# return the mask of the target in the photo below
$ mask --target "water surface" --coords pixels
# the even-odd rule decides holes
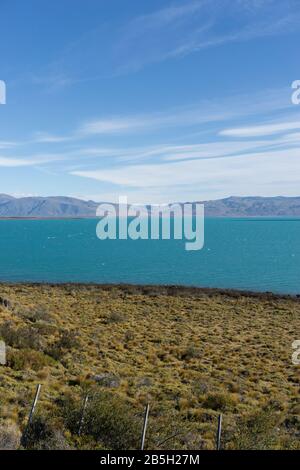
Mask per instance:
[[[83,219],[79,220],[0,220],[0,281],[71,282],[160,284],[174,284],[226,288],[233,288],[296,294],[300,293],[300,219],[206,219],[205,230],[205,247],[200,251],[184,251],[184,241],[172,240],[151,240],[147,241],[117,240],[100,241],[96,236],[97,219]]]

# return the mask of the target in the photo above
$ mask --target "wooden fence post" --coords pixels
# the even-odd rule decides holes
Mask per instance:
[[[220,414],[218,418],[218,426],[216,442],[216,449],[219,450],[221,449],[221,442],[222,424],[222,414]]]
[[[41,388],[41,384],[38,384],[36,390],[35,396],[32,404],[28,419],[26,426],[21,439],[21,442],[25,443],[26,435],[29,427],[32,421],[33,417],[39,397]]]
[[[31,424],[32,420],[35,410],[39,396],[41,388],[41,384],[38,384],[36,390],[36,392],[29,416],[27,426]]]
[[[81,416],[80,423],[78,431],[78,436],[82,435],[81,434],[82,429],[84,422],[84,416],[88,402],[89,396],[88,398],[88,393],[85,397],[83,405],[82,412]]]
[[[145,409],[144,418],[142,434],[141,439],[141,450],[144,450],[145,440],[147,428],[148,423],[149,411],[150,407],[149,404],[147,404]]]

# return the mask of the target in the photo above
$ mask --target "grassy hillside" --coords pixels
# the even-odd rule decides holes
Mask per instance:
[[[137,448],[144,406],[149,401],[151,409],[147,444],[148,448],[210,449],[214,447],[218,413],[224,414],[223,448],[297,448],[300,434],[299,366],[292,365],[292,342],[300,337],[300,299],[201,289],[163,287],[48,285],[0,285],[0,336],[7,344],[7,365],[0,368],[0,447],[17,447],[23,430],[37,383],[43,384],[35,420],[22,444],[28,448]],[[90,398],[81,434],[77,436],[82,400],[87,392]]]

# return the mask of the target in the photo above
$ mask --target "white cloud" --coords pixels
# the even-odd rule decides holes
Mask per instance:
[[[32,143],[59,143],[67,141],[72,139],[72,137],[64,136],[60,136],[54,135],[44,132],[36,132],[34,135],[34,141],[33,139]]]
[[[231,155],[239,152],[243,152],[255,149],[259,147],[270,146],[270,141],[257,141],[239,142],[233,141],[227,142],[221,141],[223,142],[214,142],[188,146],[181,146],[170,148],[168,151],[168,155],[164,156],[164,160],[169,161],[173,161],[185,159],[200,159],[213,158]]]
[[[291,130],[299,126],[298,122],[290,121],[288,123],[284,123],[243,128],[236,128],[220,131],[215,131],[212,129],[205,131],[214,136],[212,141],[190,144],[185,144],[163,143],[158,145],[135,147],[125,146],[127,147],[97,147],[83,146],[79,149],[70,153],[68,157],[75,158],[86,157],[82,164],[86,165],[86,159],[114,158],[114,162],[130,163],[144,159],[150,160],[154,162],[158,160],[165,161],[172,161],[192,159],[199,159],[223,157],[256,150],[265,150],[283,147],[287,148],[300,143],[300,133],[294,132],[284,134],[274,138],[272,133],[285,130]],[[264,135],[265,139],[231,140],[216,140],[216,135],[238,137],[242,135],[252,137]],[[193,134],[193,140],[196,137],[203,139],[203,135]],[[180,121],[180,117],[177,113],[176,118]],[[185,140],[183,135],[180,140]]]
[[[224,157],[260,149],[268,150],[276,147],[292,145],[300,143],[300,133],[282,135],[279,139],[265,140],[233,141],[223,141],[194,144],[179,145],[165,144],[154,146],[119,148],[83,148],[72,155],[77,156],[82,156],[95,158],[100,157],[112,157],[120,163],[126,164],[146,159],[165,161],[173,161],[193,159],[202,159]]]
[[[227,129],[220,131],[219,135],[225,136],[236,137],[255,137],[266,136],[280,133],[286,131],[295,130],[300,129],[300,121],[296,121],[292,122],[275,123],[257,126]]]
[[[136,131],[139,129],[144,128],[149,124],[149,120],[140,120],[137,118],[133,118],[128,117],[124,118],[115,118],[99,120],[89,122],[83,125],[81,129],[82,134],[111,134]]]
[[[218,123],[246,116],[255,115],[259,113],[267,113],[275,110],[278,111],[291,108],[293,106],[289,100],[290,89],[272,89],[249,95],[237,95],[229,96],[223,99],[214,99],[203,101],[191,106],[179,107],[164,111],[150,113],[146,114],[109,117],[86,122],[81,127],[77,132],[77,137],[84,137],[94,135],[128,134],[139,133],[178,127],[186,128],[198,126],[206,124]]]
[[[164,164],[144,165],[136,165],[111,169],[83,171],[73,171],[73,175],[89,178],[114,185],[116,193],[122,194],[134,190],[136,195],[140,194],[139,203],[144,192],[149,195],[153,194],[159,200],[158,191],[161,196],[161,202],[171,201],[170,195],[176,191],[176,200],[185,200],[193,195],[196,200],[228,196],[232,194],[249,195],[274,195],[283,194],[296,196],[299,192],[300,180],[300,149],[292,149],[263,152],[250,153],[224,159],[205,159],[184,161]],[[148,202],[153,200],[149,197]]]
[[[0,149],[5,149],[16,146],[17,144],[16,142],[2,141],[0,141]]]
[[[13,167],[30,166],[36,164],[36,162],[31,160],[21,159],[12,158],[6,157],[0,157],[0,166],[3,167]]]
[[[40,154],[29,158],[25,157],[19,157],[0,156],[0,167],[16,167],[31,166],[48,164],[64,158],[61,154]]]
[[[43,143],[49,145],[66,142],[61,148],[60,153],[33,153],[29,147],[23,155],[1,155],[0,166],[13,167],[35,165],[45,171],[52,171],[54,166],[50,164],[56,161],[65,161],[54,170],[98,181],[105,189],[105,194],[129,192],[135,198],[135,202],[167,202],[171,200],[185,200],[214,198],[243,193],[265,195],[269,190],[269,195],[299,193],[298,171],[300,132],[291,132],[300,129],[297,119],[297,112],[288,99],[290,90],[268,90],[254,95],[234,96],[218,100],[205,101],[196,105],[141,115],[108,118],[87,122],[78,130],[64,136],[48,133],[37,133],[31,141],[23,142],[22,151],[25,145]],[[176,133],[172,132],[173,140],[166,143],[154,145],[146,145],[147,139],[143,139],[145,145],[131,147],[128,138],[120,141],[120,146],[97,146],[97,142],[101,142],[103,135],[126,134],[155,131],[155,143],[159,142],[169,134],[164,131],[168,128],[177,128]],[[227,128],[220,132],[220,125],[226,121],[232,123],[252,116],[251,121],[260,122],[272,111],[273,116],[282,115],[281,110],[285,111],[285,122],[268,122],[261,125]],[[188,128],[191,138],[181,131]],[[233,140],[236,137],[250,138],[245,140]],[[106,140],[114,144],[117,139]],[[202,142],[205,134],[208,141]],[[5,153],[11,153],[8,146]],[[101,138],[96,141],[98,133]]]

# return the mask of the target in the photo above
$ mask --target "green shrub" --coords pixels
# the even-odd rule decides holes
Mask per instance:
[[[42,350],[43,348],[42,339],[37,330],[33,327],[27,326],[16,328],[12,322],[6,320],[0,327],[0,337],[4,340],[6,344],[12,347],[20,349],[27,349]]]
[[[11,368],[15,370],[20,370],[29,369],[37,371],[48,365],[52,363],[51,359],[41,352],[29,349],[24,349],[20,350],[10,349],[7,354],[7,365]]]
[[[121,398],[110,393],[101,392],[90,398],[85,412],[83,425],[81,431],[82,438],[86,437],[92,438],[96,445],[111,450],[120,450],[137,449],[140,437],[142,421],[135,416],[131,406]],[[82,409],[82,403],[69,400],[63,404],[63,411],[66,427],[74,434],[78,433]]]
[[[79,343],[77,333],[73,331],[68,331],[64,330],[61,334],[59,339],[47,350],[47,354],[52,357],[56,360],[61,360],[65,354],[67,352],[71,350],[79,347]]]

